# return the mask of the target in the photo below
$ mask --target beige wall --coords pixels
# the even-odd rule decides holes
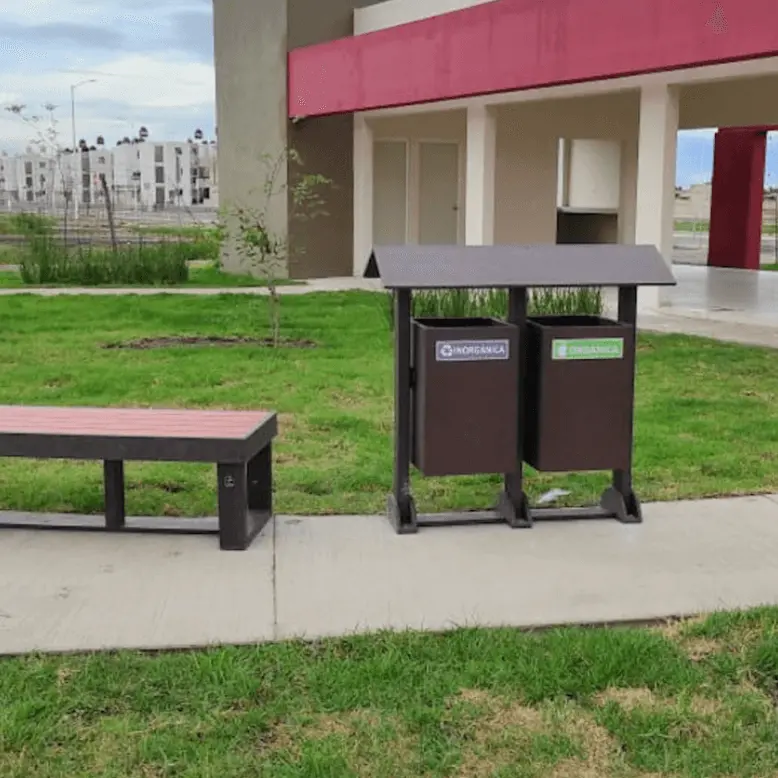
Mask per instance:
[[[354,13],[354,34],[361,34],[438,15],[489,2],[494,0],[387,0],[368,8],[356,9]]]
[[[624,242],[634,241],[635,205],[637,173],[637,136],[639,121],[639,92],[633,91],[553,101],[542,101],[503,106],[498,109],[497,162],[496,242],[554,242],[557,225],[556,213],[558,178],[558,138],[606,140],[618,141],[621,145],[621,163],[619,239]]]
[[[555,133],[546,131],[536,122],[526,121],[519,112],[501,111],[497,118],[495,189],[495,243],[555,243],[557,226],[558,138]]]
[[[681,129],[691,129],[726,126],[778,125],[778,75],[771,75],[682,86],[680,93],[680,112],[679,123]]]
[[[495,243],[554,243],[557,233],[558,137],[617,141],[621,148],[620,174],[619,241],[634,242],[637,169],[637,138],[639,118],[639,92],[633,91],[591,97],[516,104],[496,108]],[[466,153],[467,115],[464,110],[403,114],[402,115],[369,119],[374,139],[404,139],[410,142],[410,191],[409,214],[411,223],[419,217],[413,180],[418,157],[413,146],[423,140],[450,140],[460,143],[462,156]],[[462,162],[462,191],[460,199],[460,218],[464,218],[465,166]]]

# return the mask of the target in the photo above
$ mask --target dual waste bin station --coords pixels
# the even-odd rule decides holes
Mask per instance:
[[[632,484],[633,421],[636,351],[637,293],[640,286],[674,286],[672,271],[654,246],[611,245],[463,246],[403,246],[374,247],[364,277],[378,279],[393,295],[395,382],[393,487],[387,505],[388,517],[398,533],[415,533],[419,527],[502,520],[513,528],[527,528],[540,519],[614,518],[628,524],[642,521],[641,506]],[[410,483],[411,465],[426,476],[503,474],[504,480],[495,511],[482,513],[418,515]],[[522,480],[525,462],[540,472],[612,471],[612,484],[603,494],[599,506],[564,509],[530,507]],[[506,319],[413,317],[413,291],[507,289]],[[531,290],[578,287],[618,288],[618,316],[612,320],[595,315],[528,315]]]

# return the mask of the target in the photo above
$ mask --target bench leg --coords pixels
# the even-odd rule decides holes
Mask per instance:
[[[118,531],[125,527],[125,503],[124,480],[124,469],[122,461],[104,461],[104,489],[106,530]]]
[[[246,464],[229,464],[221,463],[217,464],[220,543],[222,550],[246,550],[265,525],[272,515],[272,458],[271,447],[269,446]]]
[[[265,512],[272,516],[272,444],[269,444],[249,461],[247,469],[248,481],[248,506],[250,511]]]

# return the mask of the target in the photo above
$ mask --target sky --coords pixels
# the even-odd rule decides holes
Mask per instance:
[[[96,80],[76,88],[76,135],[93,144],[99,134],[111,145],[124,136],[134,137],[141,125],[150,129],[150,140],[186,140],[200,127],[208,140],[214,137],[214,81],[210,0],[65,0],[0,0],[0,105],[26,104],[28,113],[40,113],[44,103],[55,104],[61,146],[72,145],[70,85],[89,79]],[[710,180],[712,166],[713,130],[698,130],[679,133],[677,183],[684,186]],[[7,111],[0,111],[0,150],[21,151],[29,144],[31,130]],[[778,138],[768,143],[767,184],[778,186]]]
[[[29,114],[40,113],[42,104],[54,103],[63,147],[72,144],[70,85],[89,79],[96,79],[76,89],[76,134],[93,144],[99,134],[111,145],[124,136],[134,136],[140,126],[148,127],[151,139],[187,139],[200,127],[208,140],[214,136],[214,81],[210,0],[67,0],[0,0],[0,105],[25,104]],[[0,114],[0,149],[19,152],[28,144],[31,132],[20,120],[3,110]]]

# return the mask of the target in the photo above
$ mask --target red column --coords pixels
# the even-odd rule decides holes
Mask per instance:
[[[709,266],[758,270],[760,261],[764,176],[766,157],[766,133],[765,129],[745,128],[723,128],[718,131],[715,137],[708,261]]]

